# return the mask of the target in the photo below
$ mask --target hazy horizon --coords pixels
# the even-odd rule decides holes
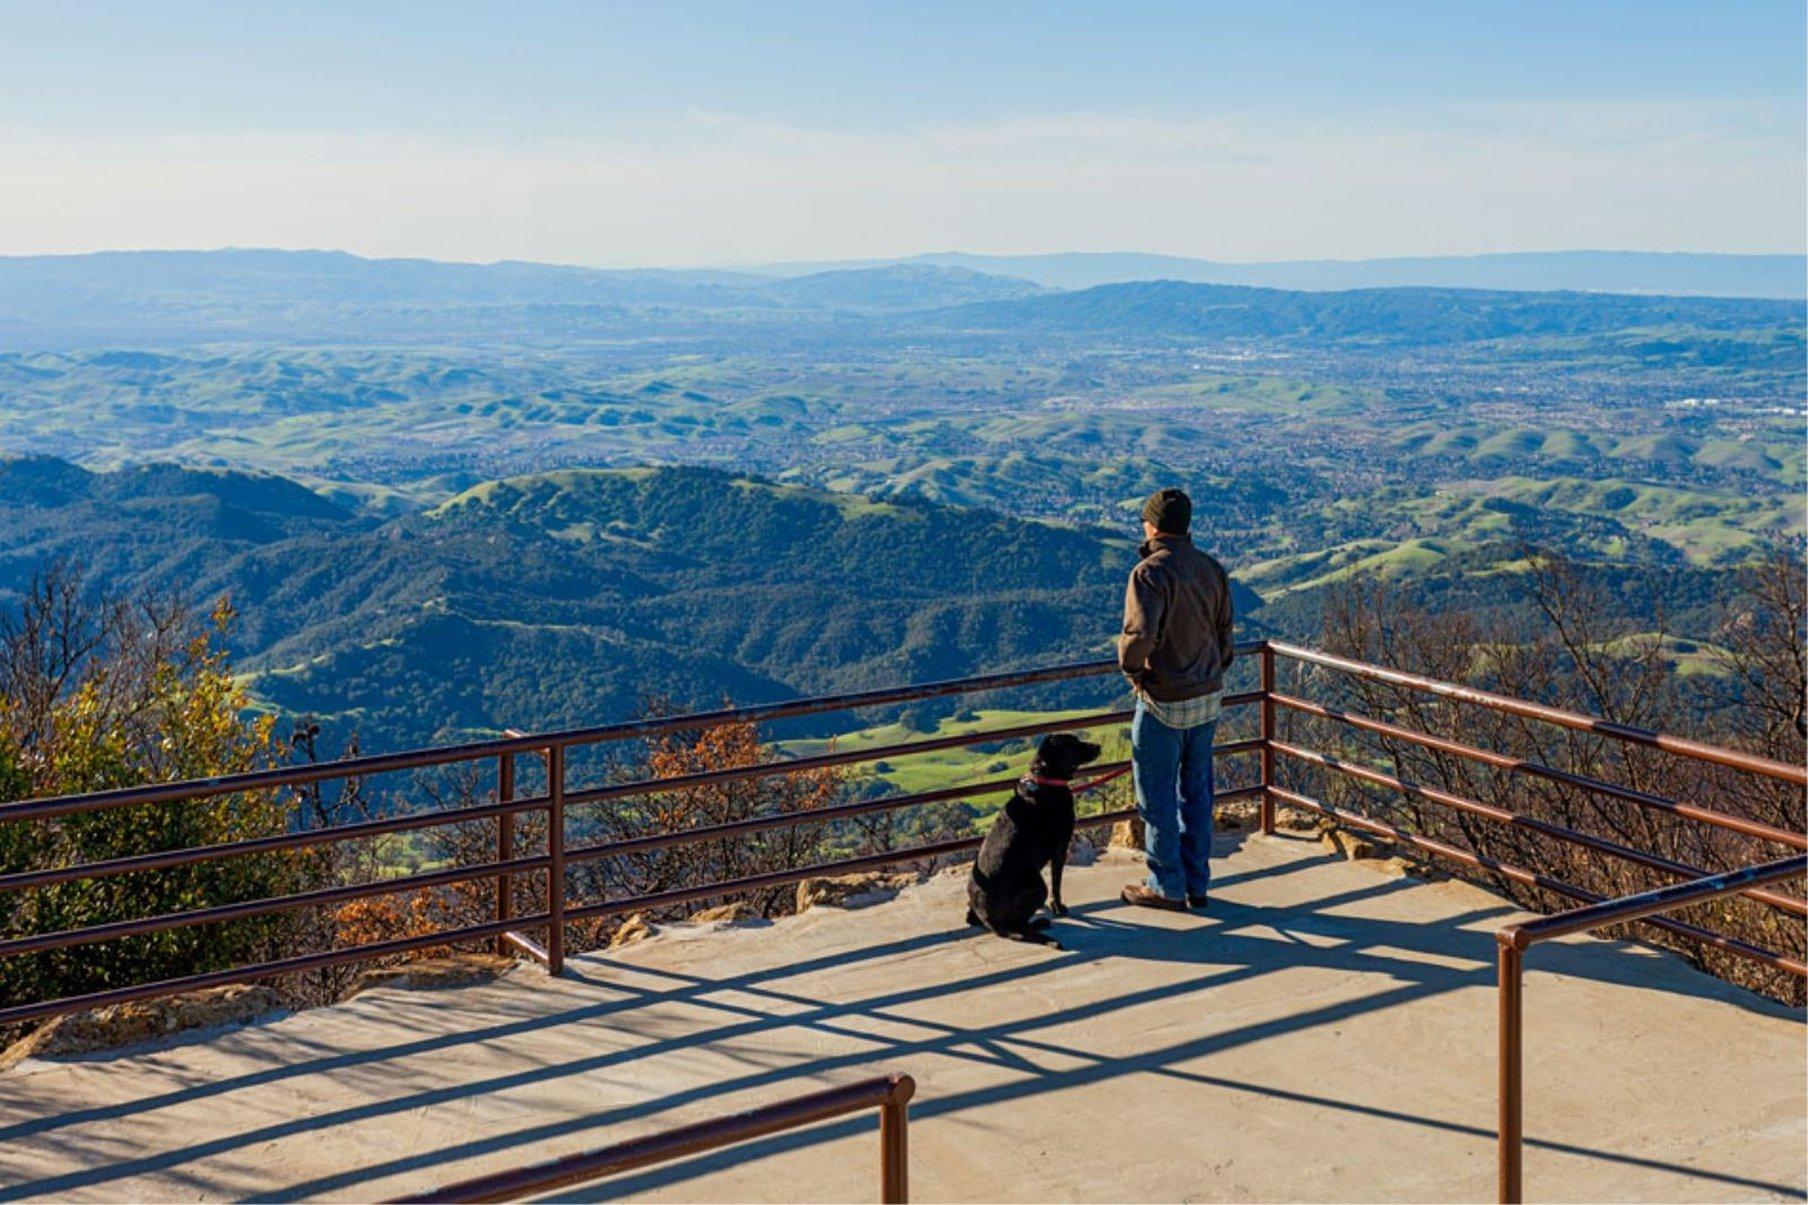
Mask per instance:
[[[106,246],[80,251],[0,252],[0,259],[34,259],[116,254],[245,253],[342,254],[369,261],[415,260],[481,268],[514,263],[604,271],[755,271],[778,268],[835,270],[947,256],[983,259],[1025,259],[1067,257],[1143,257],[1198,261],[1238,267],[1320,263],[1353,265],[1394,260],[1450,260],[1548,256],[1601,255],[1754,258],[1808,258],[1808,251],[1794,250],[1731,252],[1702,250],[1697,248],[1561,247],[1533,248],[1517,251],[1471,251],[1383,256],[1328,256],[1291,259],[1238,259],[1225,256],[1197,255],[1160,249],[1119,247],[1095,248],[1068,247],[1022,250],[982,250],[963,247],[921,248],[892,255],[854,256],[819,259],[640,263],[586,262],[575,259],[484,259],[413,255],[367,254],[342,245]]]

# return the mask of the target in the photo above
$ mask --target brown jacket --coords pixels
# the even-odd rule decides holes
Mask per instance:
[[[1123,630],[1118,642],[1118,660],[1122,672],[1149,697],[1162,702],[1176,702],[1220,691],[1224,673],[1234,658],[1233,611],[1227,573],[1215,559],[1194,547],[1189,536],[1161,533],[1139,548],[1142,559],[1131,573],[1126,596]]]

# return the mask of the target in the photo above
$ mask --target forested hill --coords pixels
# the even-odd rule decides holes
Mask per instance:
[[[1026,331],[1246,338],[1354,339],[1406,344],[1453,343],[1532,336],[1584,336],[1635,328],[1682,327],[1697,330],[1732,331],[1763,327],[1800,328],[1805,306],[1799,301],[1412,288],[1364,289],[1317,293],[1163,280],[1105,285],[1073,292],[955,306],[922,318],[925,324],[954,329],[1018,332]]]
[[[242,615],[235,642],[257,697],[287,713],[319,713],[375,751],[498,729],[576,725],[627,716],[652,696],[685,707],[879,686],[1102,654],[1115,630],[1124,574],[1136,555],[1127,533],[1058,526],[926,503],[882,503],[692,468],[560,471],[485,483],[430,511],[380,523],[345,512],[281,478],[156,467],[100,475],[44,458],[0,464],[0,590],[20,590],[35,567],[60,557],[88,562],[99,582],[117,590],[162,589],[201,604],[226,593]]]

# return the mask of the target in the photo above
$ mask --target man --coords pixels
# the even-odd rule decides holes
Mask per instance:
[[[1132,685],[1136,701],[1131,731],[1135,801],[1144,826],[1148,881],[1123,888],[1122,899],[1131,904],[1177,911],[1207,906],[1213,799],[1213,742],[1224,673],[1234,657],[1232,604],[1228,576],[1218,561],[1194,547],[1190,533],[1192,503],[1183,491],[1167,487],[1150,496],[1142,510],[1144,542],[1128,585],[1122,634],[1118,642],[1118,664]]]

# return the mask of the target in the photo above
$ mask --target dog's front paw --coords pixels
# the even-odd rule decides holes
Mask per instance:
[[[1050,906],[1050,911],[1054,917],[1065,917],[1069,915],[1069,909],[1065,904],[1059,901],[1055,901]]]

